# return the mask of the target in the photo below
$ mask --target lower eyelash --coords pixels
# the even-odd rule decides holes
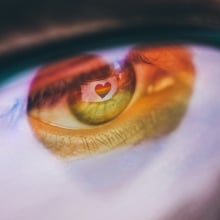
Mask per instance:
[[[45,86],[45,88],[32,92],[30,94],[28,98],[28,102],[27,111],[30,111],[35,108],[40,108],[46,106],[51,107],[55,105],[59,100],[66,96],[66,94],[74,88],[78,87],[79,83],[76,82],[85,80],[84,79],[84,78],[88,81],[93,79],[95,77],[100,77],[100,74],[105,74],[108,70],[109,72],[108,67],[110,66],[102,66],[95,70],[91,70],[90,72],[84,73],[80,73],[80,76],[76,78],[75,76],[71,77],[67,79],[63,79]],[[88,78],[90,77],[91,79]]]

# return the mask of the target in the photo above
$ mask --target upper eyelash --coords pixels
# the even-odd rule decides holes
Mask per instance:
[[[80,73],[78,79],[75,77],[59,80],[58,81],[47,86],[46,85],[44,89],[40,89],[35,92],[32,92],[30,96],[28,98],[28,102],[27,111],[31,111],[34,107],[39,108],[45,105],[50,106],[52,106],[56,104],[59,100],[65,96],[68,91],[74,87],[76,87],[80,84],[76,81],[80,80],[81,82],[85,80],[88,82],[94,80],[94,78],[99,77],[101,78],[102,75],[104,75],[103,79],[106,77],[111,65],[110,63],[109,65],[105,65],[101,66],[97,69],[98,68],[88,71],[90,72],[84,73]],[[149,58],[140,54],[135,53],[128,59],[134,63],[141,63],[152,64],[152,63]],[[81,56],[79,62],[85,62],[85,59],[89,59],[86,57],[84,60]]]
[[[65,95],[69,88],[69,84],[70,86],[72,83],[72,81],[68,80],[59,80],[61,81],[57,81],[57,82],[45,87],[44,89],[38,90],[30,95],[28,98],[28,99],[27,111],[29,111],[36,107],[39,108],[45,105],[46,104],[50,106],[54,105],[55,103]]]
[[[62,98],[66,95],[66,93],[74,87],[76,88],[79,84],[78,81],[83,81],[84,78],[88,82],[95,78],[100,77],[104,74],[106,78],[106,72],[108,71],[109,67],[108,65],[105,66],[101,67],[98,69],[91,70],[90,72],[84,73],[80,73],[78,77],[77,78],[74,76],[70,78],[60,80],[54,83],[52,83],[44,88],[32,93],[28,98],[28,103],[27,110],[29,111],[36,107],[38,108],[43,106],[45,105],[52,106],[55,104]]]

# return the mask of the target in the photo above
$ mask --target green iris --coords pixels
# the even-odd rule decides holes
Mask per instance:
[[[90,72],[81,75],[73,81],[72,92],[71,90],[69,94],[68,101],[69,108],[72,114],[80,121],[87,124],[92,125],[96,125],[105,123],[113,119],[117,116],[124,110],[125,110],[131,100],[135,90],[136,81],[136,77],[135,72],[131,63],[125,62],[120,69],[114,69],[110,64],[104,68],[99,68]]]
[[[107,122],[111,120],[120,114],[128,105],[133,95],[133,89],[120,89],[111,99],[101,102],[87,102],[79,101],[75,103],[70,104],[69,106],[71,111],[77,118],[79,120],[85,123],[93,125],[101,124]]]

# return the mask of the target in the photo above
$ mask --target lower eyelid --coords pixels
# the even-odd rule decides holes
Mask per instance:
[[[116,148],[120,145],[125,146],[129,145],[130,146],[140,140],[152,139],[163,134],[165,134],[174,129],[180,121],[186,109],[188,99],[191,94],[191,90],[185,87],[185,85],[179,85],[165,92],[163,96],[157,94],[150,98],[144,101],[143,100],[136,104],[135,108],[135,112],[140,112],[140,114],[136,114],[131,120],[129,116],[134,113],[129,110],[120,117],[116,119],[111,123],[107,124],[95,129],[72,130],[50,125],[32,117],[29,118],[35,133],[45,146],[54,153],[63,157],[70,157],[81,158],[85,156],[107,151]],[[169,97],[169,102],[163,103],[163,99],[167,96]],[[174,94],[179,90],[180,98]],[[146,106],[146,102],[153,103],[149,106]]]

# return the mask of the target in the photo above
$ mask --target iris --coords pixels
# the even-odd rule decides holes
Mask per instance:
[[[152,47],[141,45],[129,48],[127,53],[108,62],[102,56],[100,51],[99,55],[90,53],[55,62],[44,66],[37,73],[30,86],[27,111],[30,123],[35,134],[45,146],[58,155],[66,157],[81,157],[107,151],[124,146],[128,146],[147,139],[151,139],[159,136],[167,134],[172,131],[177,127],[185,113],[193,88],[195,73],[190,52],[184,46],[164,46]]]

